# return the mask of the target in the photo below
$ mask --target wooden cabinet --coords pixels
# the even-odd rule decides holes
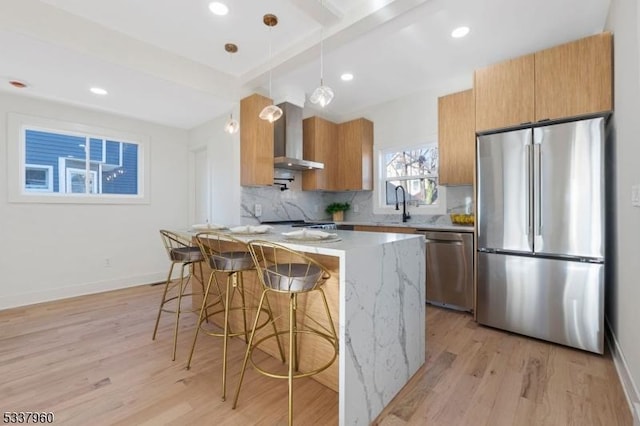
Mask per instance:
[[[254,94],[241,100],[240,108],[241,178],[241,186],[272,185],[274,176],[274,133],[273,124],[259,118],[259,114],[264,107],[273,103],[271,99],[257,94]]]
[[[439,181],[441,185],[450,185],[473,184],[474,178],[475,152],[475,103],[473,90],[467,90],[438,98],[438,134],[439,156]]]
[[[352,121],[339,124],[338,129],[338,152],[339,160],[338,181],[337,190],[349,191],[364,190],[373,190],[373,123],[366,119],[360,118]]]
[[[534,55],[532,54],[476,70],[474,74],[474,83],[476,118],[476,131],[480,131],[507,127],[534,121]]]
[[[474,87],[476,102],[476,132],[508,127],[530,122],[566,118],[609,111],[613,110],[612,89],[612,33],[602,33],[597,35],[585,38],[481,69],[476,70],[474,77]]]
[[[303,135],[305,157],[313,161],[324,162],[325,170],[303,171],[303,190],[352,191],[373,190],[373,122],[362,118],[339,124],[336,124],[318,117],[311,117],[303,121]]]
[[[612,33],[602,33],[597,35],[589,37],[541,51],[535,54],[535,120],[555,119],[609,111],[613,110],[612,97]]]
[[[306,159],[313,161],[324,163],[324,170],[311,170],[302,172],[302,190],[336,190],[338,183],[339,160],[337,151],[338,143],[338,125],[334,123],[319,117],[311,117],[303,120],[303,151]]]
[[[363,225],[354,225],[353,231],[377,232],[394,233],[401,233],[416,234],[416,228],[405,227],[395,226],[385,226]]]

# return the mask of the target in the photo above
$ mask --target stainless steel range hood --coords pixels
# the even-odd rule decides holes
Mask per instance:
[[[278,105],[283,111],[283,116],[274,123],[274,167],[277,168],[293,170],[305,170],[324,169],[324,164],[303,159],[303,141],[302,108],[289,102],[285,102]]]

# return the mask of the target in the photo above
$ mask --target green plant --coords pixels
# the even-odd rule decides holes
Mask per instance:
[[[348,210],[350,208],[350,204],[348,202],[342,203],[335,202],[328,205],[325,210],[326,213],[331,214],[336,213],[334,212],[344,211]]]

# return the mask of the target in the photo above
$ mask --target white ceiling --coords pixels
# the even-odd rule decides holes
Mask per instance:
[[[272,97],[278,102],[286,99],[301,104],[319,83],[319,41],[324,38],[324,82],[335,90],[336,98],[320,114],[330,118],[348,117],[368,107],[421,90],[460,85],[470,87],[474,68],[603,31],[610,0],[323,0],[227,0],[229,15],[221,17],[208,12],[208,0],[1,0],[0,5],[0,90],[75,104],[183,128],[191,128],[230,111],[241,97],[257,92],[269,95],[268,74],[272,67]],[[450,38],[451,30],[460,25],[468,25],[472,32],[463,39]],[[270,31],[261,21],[265,13],[277,14],[280,23]],[[106,88],[110,95],[98,98],[87,90],[94,85]],[[13,78],[28,82],[27,89],[16,89],[7,83]],[[224,51],[224,43],[236,43],[240,50],[233,56]],[[338,78],[345,70],[354,73],[355,79],[347,84]],[[274,54],[269,62],[269,40]]]

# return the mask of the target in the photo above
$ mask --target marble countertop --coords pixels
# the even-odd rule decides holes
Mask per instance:
[[[238,234],[228,233],[232,236],[243,241],[258,240],[264,240],[278,243],[295,250],[303,251],[303,252],[338,256],[352,250],[359,249],[365,247],[373,247],[408,239],[415,238],[424,238],[422,235],[412,234],[379,233],[346,231],[336,230],[321,230],[324,232],[336,234],[338,239],[311,241],[297,241],[286,238],[282,233],[302,229],[293,227],[286,225],[275,225],[270,232],[259,234]],[[188,230],[184,232],[194,237],[199,231]],[[219,232],[228,232],[228,230],[222,230]]]
[[[441,231],[474,232],[474,226],[470,226],[449,224],[442,224],[411,222],[412,221],[404,222],[374,222],[352,221],[344,221],[342,222],[336,222],[337,225],[356,225],[390,227],[400,227],[415,228],[419,230]]]

